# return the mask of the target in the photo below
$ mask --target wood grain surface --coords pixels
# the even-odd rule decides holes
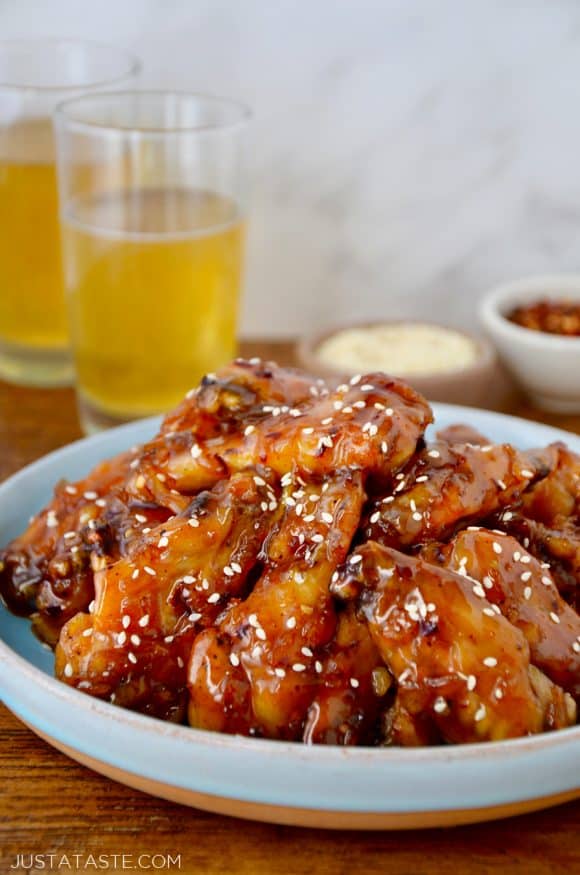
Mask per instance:
[[[359,875],[437,875],[447,873],[554,875],[580,871],[580,802],[499,822],[446,830],[388,833],[340,833],[272,826],[224,818],[158,800],[112,782],[80,766],[42,742],[0,705],[0,875],[10,875],[18,855],[51,855],[67,855],[71,867],[49,868],[50,859],[44,856],[45,871],[98,871],[91,867],[89,855],[126,855],[125,870],[120,856],[107,858],[110,871],[153,871],[149,856],[138,866],[138,855],[181,855],[181,866],[155,870],[192,873],[236,873],[252,875]],[[0,383],[0,480],[31,461],[80,436],[72,390],[27,390]],[[547,417],[514,398],[513,413],[580,432],[580,417]],[[293,360],[291,344],[245,343],[243,354],[256,354],[290,364]],[[82,855],[77,869],[74,854]]]

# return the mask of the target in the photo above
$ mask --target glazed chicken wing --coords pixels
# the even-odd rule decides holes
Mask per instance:
[[[410,546],[445,539],[461,526],[489,514],[514,502],[538,474],[529,459],[509,445],[483,446],[438,442],[419,452],[407,468],[396,475],[390,494],[376,499],[371,505],[363,530],[365,538],[375,540],[384,545],[403,549]]]
[[[186,494],[211,484],[233,472],[257,465],[267,466],[280,477],[293,470],[306,477],[321,478],[341,468],[359,469],[382,480],[409,460],[432,417],[431,411],[423,398],[399,381],[379,374],[359,378],[333,392],[312,385],[307,398],[295,402],[294,407],[261,403],[232,418],[222,420],[219,433],[212,424],[207,432],[198,427],[189,431],[163,435],[145,448],[141,464],[134,474],[130,488],[138,495],[155,499],[178,509]]]
[[[333,637],[336,627],[336,616],[329,588],[330,579],[337,565],[343,562],[357,528],[364,497],[361,473],[341,471],[319,483],[300,486],[289,477],[283,499],[286,509],[279,527],[273,531],[266,546],[265,571],[248,597],[227,610],[216,627],[200,635],[194,645],[189,669],[190,723],[194,726],[228,732],[241,732],[273,738],[300,739],[305,717],[315,693],[318,674],[323,670],[319,654]]]
[[[580,611],[580,488],[580,455],[574,453],[564,445],[556,443],[543,450],[529,453],[544,463],[549,472],[546,477],[533,484],[523,495],[520,503],[491,519],[491,525],[504,530],[513,535],[541,561],[549,563],[556,583],[563,597]]]
[[[131,451],[98,465],[85,479],[74,483],[60,482],[55,489],[54,497],[48,506],[33,518],[24,533],[10,543],[0,554],[0,594],[8,606],[19,613],[33,614],[33,627],[42,639],[54,645],[63,623],[79,611],[86,610],[94,595],[93,572],[103,557],[115,558],[123,553],[126,539],[125,534],[130,525],[130,509],[116,498],[116,490],[125,480],[136,451]]]
[[[368,623],[372,637],[387,667],[397,681],[397,705],[411,721],[419,720],[428,725],[429,734],[437,733],[444,742],[462,743],[515,737],[571,724],[575,718],[575,710],[562,691],[546,679],[549,692],[547,702],[539,698],[530,675],[529,647],[523,634],[504,617],[494,611],[481,586],[453,572],[370,542],[361,547],[349,559],[346,568],[333,590],[344,598],[358,597],[361,611]]]
[[[78,614],[64,627],[56,653],[56,674],[65,682],[128,707],[166,717],[183,716],[186,665],[194,637],[198,630],[213,623],[230,599],[242,595],[278,506],[276,495],[263,476],[247,471],[219,484],[212,491],[199,494],[184,514],[174,517],[144,536],[125,557],[95,575],[95,603],[91,614]]]
[[[364,620],[359,617],[353,604],[338,615],[336,631],[332,640],[320,654],[316,692],[307,714],[302,741],[312,743],[348,745],[372,744],[379,734],[380,717],[385,705],[385,699],[391,687],[392,679],[382,660]]]
[[[550,573],[512,537],[481,529],[461,532],[450,544],[438,546],[432,545],[425,551],[425,557],[479,583],[488,601],[499,608],[504,616],[523,633],[529,644],[532,662],[553,681],[576,697],[580,697],[580,617],[560,596]]]

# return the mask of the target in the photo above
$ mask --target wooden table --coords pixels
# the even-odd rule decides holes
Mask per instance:
[[[112,782],[76,764],[41,741],[0,705],[0,875],[7,875],[18,854],[113,854],[180,854],[182,873],[248,873],[330,875],[389,873],[507,873],[518,872],[533,875],[580,871],[580,802],[505,821],[460,828],[409,833],[340,833],[272,826],[224,818],[155,799]],[[0,480],[45,453],[80,436],[71,390],[42,391],[19,388],[0,383]],[[292,350],[290,344],[247,344],[242,351],[292,363]],[[512,412],[580,432],[580,417],[546,417],[516,401]]]

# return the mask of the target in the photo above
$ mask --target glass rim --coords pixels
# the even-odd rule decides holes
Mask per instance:
[[[201,92],[173,89],[127,89],[85,94],[59,102],[54,110],[55,123],[74,129],[125,136],[137,133],[144,136],[156,136],[216,133],[227,132],[244,127],[252,117],[252,110],[242,101]],[[139,96],[150,98],[185,98],[236,109],[239,117],[228,121],[198,124],[182,124],[154,127],[105,123],[76,117],[71,112],[75,106],[84,105],[101,100],[119,100]]]
[[[75,47],[88,50],[95,49],[103,49],[118,52],[119,57],[123,56],[126,62],[126,68],[123,72],[113,76],[90,80],[83,83],[74,83],[58,85],[48,85],[28,83],[4,82],[0,77],[0,91],[51,93],[63,94],[86,89],[91,90],[121,82],[139,73],[142,68],[142,61],[138,56],[123,48],[112,44],[76,38],[16,38],[16,39],[0,39],[0,55],[4,49],[21,47],[25,48],[56,47],[61,46]]]

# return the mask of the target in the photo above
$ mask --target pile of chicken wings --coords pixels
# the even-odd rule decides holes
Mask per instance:
[[[79,483],[59,482],[52,501],[0,555],[0,594],[10,610],[30,616],[35,633],[55,650],[57,678],[91,695],[155,717],[219,732],[323,744],[416,746],[506,739],[575,725],[580,688],[580,458],[562,444],[525,452],[496,443],[464,426],[451,427],[429,443],[424,436],[433,414],[424,398],[402,382],[380,373],[356,377],[335,389],[305,375],[257,360],[237,360],[217,375],[208,375],[165,420],[152,441],[101,464]]]

